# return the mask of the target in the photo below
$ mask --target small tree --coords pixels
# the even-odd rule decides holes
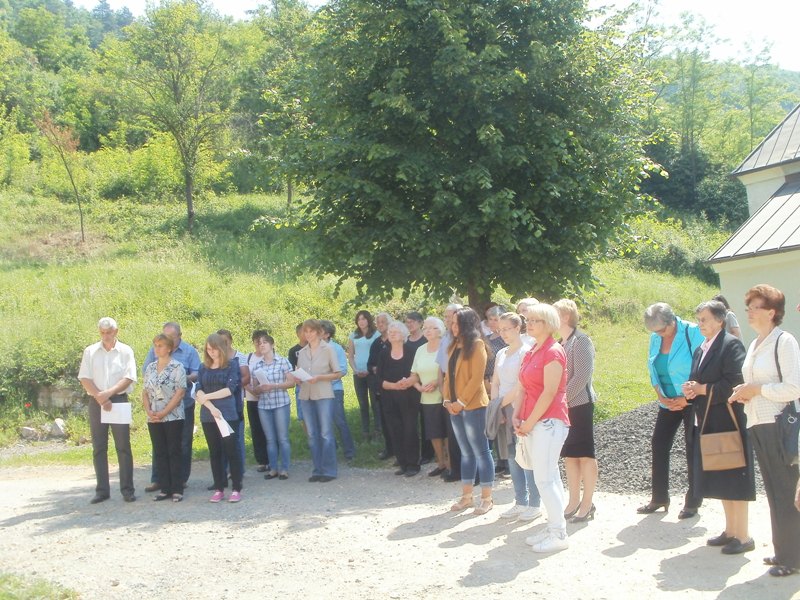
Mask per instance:
[[[72,162],[77,153],[78,141],[76,134],[71,128],[59,126],[53,120],[49,112],[45,111],[42,117],[35,121],[37,127],[43,136],[58,155],[66,171],[74,193],[79,212],[80,221],[81,241],[85,243],[84,216],[79,191],[75,180]]]

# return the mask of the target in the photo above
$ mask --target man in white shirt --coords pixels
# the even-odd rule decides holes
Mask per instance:
[[[89,416],[93,450],[93,459],[97,482],[95,495],[90,503],[95,504],[108,499],[110,495],[108,460],[108,431],[111,427],[119,465],[120,489],[125,502],[134,502],[133,467],[129,424],[107,424],[101,422],[101,411],[111,411],[113,403],[127,403],[137,377],[133,349],[117,340],[118,327],[114,318],[104,317],[99,320],[98,325],[101,341],[91,345],[84,350],[78,377],[87,394],[93,398],[89,403]]]

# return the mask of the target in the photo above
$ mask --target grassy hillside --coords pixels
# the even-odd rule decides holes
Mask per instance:
[[[294,328],[299,321],[312,316],[335,321],[342,341],[352,326],[354,285],[345,285],[338,297],[334,295],[334,278],[312,276],[302,268],[302,249],[294,247],[280,229],[252,227],[261,216],[281,216],[286,208],[282,198],[238,195],[198,202],[198,230],[191,238],[183,233],[184,209],[181,204],[142,204],[126,201],[92,203],[86,210],[87,243],[79,244],[77,208],[53,200],[0,192],[0,290],[0,313],[10,325],[0,341],[0,445],[14,440],[19,422],[45,420],[25,393],[43,383],[77,387],[75,376],[82,348],[97,339],[96,320],[103,315],[115,316],[120,325],[120,339],[133,347],[139,362],[143,359],[153,336],[167,319],[181,322],[186,340],[199,347],[208,333],[221,327],[232,329],[237,347],[249,352],[249,333],[259,326],[271,331],[282,354],[295,343]],[[596,386],[601,398],[597,414],[604,419],[652,399],[644,366],[647,336],[641,324],[641,314],[648,304],[661,300],[671,303],[680,314],[690,316],[695,305],[716,291],[693,276],[645,270],[640,265],[651,266],[659,244],[639,241],[641,248],[628,258],[596,263],[594,272],[602,285],[584,299],[586,328],[597,346]],[[406,310],[441,311],[414,293],[408,300],[368,305],[369,310],[388,310],[396,315]],[[149,440],[140,410],[133,430],[137,460],[148,463]],[[352,431],[359,432],[357,407],[349,376],[346,380],[346,400]],[[88,436],[88,425],[80,415],[68,418],[71,439]],[[82,462],[90,459],[90,448],[81,445],[57,460]],[[293,450],[298,458],[307,454],[300,427],[293,421]],[[357,464],[374,464],[375,446],[361,445]],[[672,239],[681,237],[682,224],[674,224],[660,234]],[[694,227],[690,242],[704,252]],[[44,453],[27,461],[43,462],[55,459]],[[711,234],[705,244],[712,247],[718,240]],[[196,443],[202,455],[204,442],[201,434]],[[669,248],[660,249],[668,258]]]

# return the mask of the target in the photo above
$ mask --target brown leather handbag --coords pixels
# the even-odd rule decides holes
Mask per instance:
[[[703,471],[719,471],[743,468],[746,464],[742,436],[734,413],[729,403],[724,402],[735,427],[734,431],[715,433],[704,433],[708,415],[712,400],[713,389],[709,394],[700,434],[700,446]]]

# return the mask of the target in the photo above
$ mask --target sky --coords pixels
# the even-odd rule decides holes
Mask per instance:
[[[746,2],[742,0],[663,0],[658,3],[656,22],[665,25],[680,24],[680,14],[685,11],[701,16],[708,24],[712,25],[715,36],[720,39],[712,48],[712,58],[721,60],[730,59],[745,61],[747,43],[757,51],[770,44],[771,62],[785,69],[800,72],[800,53],[797,47],[797,25],[800,21],[800,3],[796,0],[761,0]],[[259,0],[210,0],[221,14],[240,19],[246,18],[246,11],[253,9],[260,4]],[[137,16],[142,14],[147,0],[108,0],[114,10],[126,6]],[[630,4],[631,0],[589,0],[590,7],[611,6],[621,9]],[[96,0],[73,0],[75,4],[91,9],[97,4]],[[310,4],[314,6],[322,4],[325,0],[311,0]],[[639,0],[643,5],[648,0]]]

